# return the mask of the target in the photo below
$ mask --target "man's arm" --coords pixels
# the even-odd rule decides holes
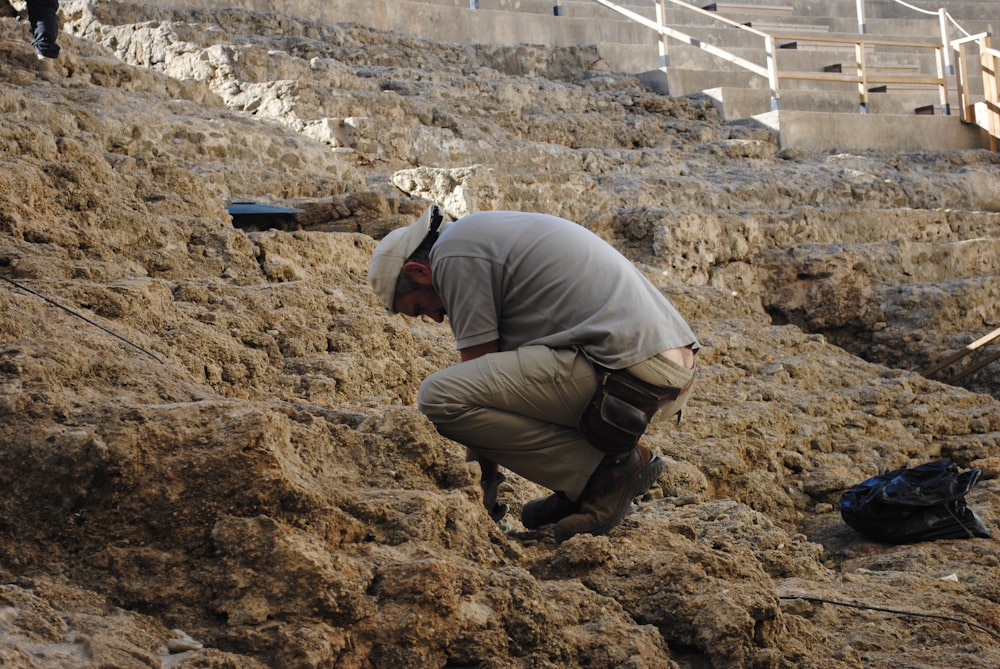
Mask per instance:
[[[459,350],[461,361],[463,362],[475,359],[484,355],[498,351],[498,340],[492,341]],[[484,479],[493,479],[497,472],[496,464],[489,461],[485,461],[478,458],[471,449],[467,449],[467,461],[479,461],[483,469]]]
[[[462,363],[463,362],[474,359],[490,353],[498,352],[498,340],[495,340],[488,342],[463,349],[459,351]]]
[[[477,461],[481,468],[481,484],[484,495],[484,505],[495,522],[501,520],[508,510],[508,505],[497,500],[499,486],[506,478],[499,472],[497,464],[487,459],[478,457],[473,450],[466,448],[466,461]],[[485,343],[459,350],[461,362],[472,360],[498,351],[498,339]]]

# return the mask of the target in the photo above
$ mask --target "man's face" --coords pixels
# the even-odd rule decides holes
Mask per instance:
[[[443,322],[447,312],[440,297],[431,287],[422,287],[396,299],[394,309],[399,313],[413,317],[426,316],[439,323]]]

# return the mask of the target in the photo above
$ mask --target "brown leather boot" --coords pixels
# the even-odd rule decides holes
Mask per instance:
[[[580,509],[580,503],[571,501],[563,492],[558,491],[547,497],[535,499],[525,503],[521,513],[521,521],[525,528],[532,530],[558,521],[571,514],[578,513]]]
[[[555,528],[555,539],[563,541],[577,534],[588,533],[595,535],[606,533],[618,524],[630,511],[634,498],[646,492],[657,480],[666,463],[644,446],[639,446],[628,453],[602,463],[592,475],[583,493],[579,512],[568,516],[557,522]]]

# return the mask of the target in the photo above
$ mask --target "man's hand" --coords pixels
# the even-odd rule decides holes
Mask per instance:
[[[498,501],[499,487],[506,479],[494,462],[480,458],[473,453],[471,449],[467,449],[467,460],[474,460],[480,463],[481,471],[481,478],[480,482],[483,492],[483,504],[492,519],[496,522],[501,521],[509,510],[509,505]]]
[[[487,482],[484,478],[481,482],[483,490],[483,503],[493,521],[498,522],[503,519],[509,510],[509,505],[503,502],[498,501],[499,485],[505,481],[505,476],[501,473],[497,472],[493,479]]]

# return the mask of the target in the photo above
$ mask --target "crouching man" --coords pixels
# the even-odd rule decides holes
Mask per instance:
[[[689,399],[699,342],[677,310],[623,255],[596,235],[571,221],[539,213],[492,211],[473,213],[448,224],[437,206],[431,206],[413,225],[390,232],[376,247],[369,269],[369,283],[387,310],[442,322],[447,315],[463,362],[429,375],[420,386],[417,405],[443,436],[463,444],[482,467],[485,505],[493,511],[499,480],[498,465],[552,490],[552,495],[525,503],[520,520],[530,530],[554,523],[559,542],[579,533],[605,534],[629,513],[633,500],[654,485],[664,467],[663,459],[638,442],[653,414],[679,418]]]

